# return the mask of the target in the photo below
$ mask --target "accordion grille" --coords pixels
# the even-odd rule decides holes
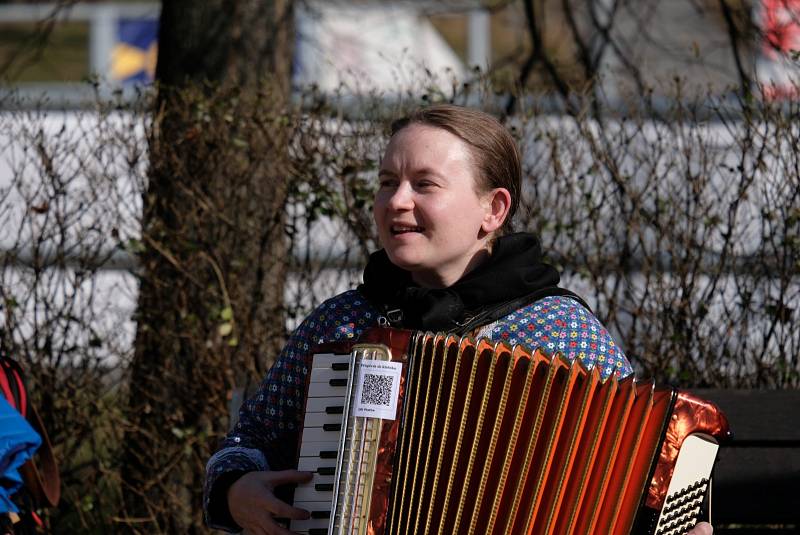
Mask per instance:
[[[418,337],[412,346],[402,425],[398,441],[387,520],[387,533],[515,533],[627,533],[632,526],[668,414],[672,390],[656,391],[652,384],[637,384],[631,379],[601,381],[597,370],[588,370],[579,362],[571,364],[559,356],[552,359],[537,351],[451,336],[429,334]]]

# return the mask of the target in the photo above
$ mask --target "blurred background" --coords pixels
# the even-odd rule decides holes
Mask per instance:
[[[292,83],[295,90],[312,83],[329,92],[342,83],[357,85],[350,90],[378,90],[391,93],[405,88],[411,80],[396,77],[403,71],[411,78],[423,66],[438,74],[449,68],[460,80],[475,66],[490,74],[494,86],[504,90],[517,85],[526,73],[524,87],[540,92],[584,85],[597,75],[608,75],[606,82],[619,91],[644,82],[669,84],[677,75],[697,91],[723,92],[740,83],[766,88],[766,98],[792,97],[792,82],[797,79],[797,4],[791,0],[744,1],[740,0],[678,0],[674,2],[602,0],[588,2],[443,0],[439,1],[307,1],[297,2],[293,12]],[[103,81],[103,90],[128,89],[155,81],[160,6],[159,2],[78,2],[47,3],[0,1],[0,53],[4,81],[26,94],[47,93],[51,99],[72,107],[93,100],[84,83],[89,80]]]
[[[440,101],[480,107],[501,118],[516,138],[524,154],[524,197],[516,228],[538,232],[551,261],[564,272],[564,285],[583,295],[626,352],[640,376],[684,387],[796,389],[800,383],[800,91],[800,0],[671,0],[213,1],[203,2],[0,2],[0,351],[22,363],[62,465],[63,497],[58,508],[40,511],[51,532],[202,533],[200,494],[205,462],[279,351],[288,333],[319,302],[358,283],[367,255],[378,247],[370,213],[377,168],[389,121],[416,107]]]

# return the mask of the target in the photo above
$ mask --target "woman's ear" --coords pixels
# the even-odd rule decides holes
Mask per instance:
[[[505,188],[495,188],[486,194],[487,204],[487,208],[481,229],[486,233],[489,234],[501,228],[508,214],[511,203],[511,197],[509,191]]]

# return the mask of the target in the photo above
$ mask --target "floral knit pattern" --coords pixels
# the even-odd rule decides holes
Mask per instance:
[[[207,521],[211,527],[234,531],[238,528],[229,515],[222,490],[214,487],[215,482],[227,473],[290,468],[297,450],[298,430],[302,422],[303,389],[307,372],[306,359],[318,344],[356,338],[366,329],[377,325],[379,314],[357,291],[351,290],[326,301],[307,317],[292,335],[275,364],[268,373],[256,394],[242,405],[238,423],[225,439],[221,448],[210,460],[207,467],[204,502]],[[576,301],[567,297],[552,296],[537,301],[477,330],[476,336],[542,349],[549,354],[560,352],[570,360],[579,359],[589,368],[597,366],[603,378],[613,375],[624,377],[632,372],[631,366],[621,349],[615,344],[608,332],[593,315]],[[263,451],[265,457],[259,462],[251,450]]]
[[[621,350],[615,343],[608,332],[588,310],[573,300],[563,297],[554,296],[544,298],[534,303],[530,304],[479,330],[478,336],[506,342],[510,345],[525,345],[531,348],[540,348],[550,356],[557,352],[563,354],[570,362],[578,358],[588,367],[597,367],[603,379],[612,375],[620,378],[632,373],[632,368]]]

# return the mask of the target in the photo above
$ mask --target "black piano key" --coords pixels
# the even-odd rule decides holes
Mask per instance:
[[[318,456],[322,459],[336,459],[337,457],[337,451],[331,451],[321,451]]]
[[[334,484],[330,483],[326,483],[328,484],[315,484],[315,490],[319,492],[326,492],[333,491]]]
[[[343,414],[343,406],[330,406],[325,409],[326,414]]]
[[[335,387],[342,387],[347,386],[347,379],[345,378],[337,378],[335,379],[330,379],[329,381],[329,385]]]
[[[335,467],[319,467],[316,472],[320,475],[335,475]]]
[[[349,368],[349,363],[347,362],[342,362],[340,363],[332,363],[331,368],[335,371],[341,371],[348,370]]]
[[[311,514],[311,518],[314,519],[321,519],[330,518],[330,511],[312,511]]]
[[[340,431],[341,429],[341,424],[323,424],[323,430],[326,431]]]

